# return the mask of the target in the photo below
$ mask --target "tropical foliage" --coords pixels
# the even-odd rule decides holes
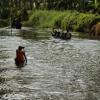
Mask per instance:
[[[100,0],[0,0],[0,18],[4,18],[3,19],[10,17],[8,16],[11,15],[11,9],[13,9],[12,13],[16,13],[17,12],[18,14],[18,11],[22,11],[24,9],[28,10],[37,9],[43,9],[54,10],[52,9],[59,10],[76,10],[82,12],[87,12],[100,13]]]
[[[68,11],[69,10],[65,11],[61,11],[49,10],[51,11],[45,10],[34,10],[36,11],[32,11],[31,14],[31,15],[28,21],[25,21],[24,26],[38,27],[47,28],[59,28],[64,30],[69,29],[72,31],[88,32],[89,31],[88,29],[93,25],[96,23],[98,23],[98,19],[100,22],[100,18],[99,14],[98,16],[94,14],[84,13],[80,13],[76,11],[70,11],[72,10]]]

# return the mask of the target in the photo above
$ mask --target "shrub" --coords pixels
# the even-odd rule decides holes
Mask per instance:
[[[69,28],[74,31],[78,31],[83,32],[88,28],[95,22],[95,23],[100,22],[100,20],[96,20],[96,19],[100,19],[100,18],[99,14],[98,16],[94,14],[82,13],[80,13],[76,11],[62,11],[64,12],[58,11],[52,11],[42,10],[44,11],[40,10],[32,10],[34,11],[30,12],[30,16],[28,21],[25,23],[24,24],[24,25],[29,26],[35,27],[39,27],[48,28],[46,27],[53,28],[62,28],[64,30]]]

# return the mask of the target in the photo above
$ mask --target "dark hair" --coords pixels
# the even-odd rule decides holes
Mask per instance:
[[[20,46],[18,48],[19,50],[24,49],[24,47]]]

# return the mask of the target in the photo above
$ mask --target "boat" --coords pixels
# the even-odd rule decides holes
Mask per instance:
[[[52,33],[51,33],[54,38],[58,38],[66,40],[71,39],[72,35],[70,32],[66,31],[58,30],[59,29],[54,29]]]

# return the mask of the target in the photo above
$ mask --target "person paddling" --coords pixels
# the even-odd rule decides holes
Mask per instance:
[[[26,55],[24,49],[25,48],[21,46],[20,45],[16,51],[16,53],[15,64],[18,66],[24,66],[22,65],[27,64],[27,60]]]

